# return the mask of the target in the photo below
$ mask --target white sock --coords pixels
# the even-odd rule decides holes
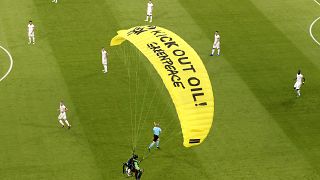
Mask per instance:
[[[70,125],[68,121],[69,120],[65,120],[65,122],[70,128]]]
[[[32,37],[32,40],[34,44],[35,42],[35,37]]]
[[[302,95],[300,94],[300,90],[297,90],[297,91],[298,96]]]
[[[149,17],[147,14],[145,22],[146,21],[148,21]]]
[[[159,147],[159,139],[156,143],[156,146]]]
[[[32,40],[31,41],[31,36],[29,36],[29,44],[30,44]]]
[[[215,51],[214,47],[212,50],[212,53],[211,54],[213,55]]]
[[[155,142],[153,142],[149,145],[149,149],[150,149],[154,146]]]
[[[62,120],[59,120],[59,122],[63,127],[64,125],[64,124]]]
[[[150,22],[152,22],[152,16],[150,16]]]
[[[107,65],[106,64],[102,65],[104,66],[104,71],[107,72]]]
[[[218,49],[218,55],[220,55],[220,49]]]

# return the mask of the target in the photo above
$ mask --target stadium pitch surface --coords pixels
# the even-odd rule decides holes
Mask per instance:
[[[310,36],[309,27],[320,15],[320,6],[313,0],[282,1],[274,0],[265,1],[251,0],[232,1],[202,0],[171,0],[153,1],[154,5],[153,25],[158,25],[171,30],[179,35],[195,49],[201,57],[211,78],[215,99],[215,115],[213,128],[205,142],[198,147],[187,149],[182,146],[182,136],[179,121],[170,98],[158,75],[143,55],[128,43],[120,47],[109,47],[109,42],[118,30],[144,24],[147,1],[112,0],[78,1],[61,1],[56,4],[42,0],[0,0],[0,45],[9,51],[13,58],[14,64],[12,71],[0,84],[0,179],[96,179],[125,179],[121,173],[122,163],[129,158],[133,146],[140,157],[146,157],[140,164],[145,171],[141,179],[320,179],[320,124],[319,120],[320,58],[319,46],[314,40],[320,41],[320,21],[313,24],[312,32],[314,39]],[[149,155],[146,148],[152,139],[153,121],[159,121],[163,130],[160,143],[161,150],[152,150]],[[68,118],[72,125],[70,130],[60,128],[57,119],[57,108],[62,98],[69,109]],[[306,83],[302,88],[302,97],[296,98],[293,89],[294,78],[299,68],[306,78]],[[210,57],[214,31],[219,31],[221,36],[221,57]],[[36,45],[27,45],[27,22],[32,19],[36,27]],[[104,45],[109,53],[109,71],[106,75],[102,73],[100,50]],[[0,78],[4,75],[10,65],[6,53],[0,50]]]

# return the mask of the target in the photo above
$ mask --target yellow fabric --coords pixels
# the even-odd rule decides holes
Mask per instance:
[[[145,55],[157,71],[164,83],[171,97],[176,109],[180,122],[184,139],[183,144],[185,147],[189,147],[201,144],[210,131],[213,120],[214,110],[214,99],[210,80],[207,72],[200,58],[193,48],[177,35],[166,29],[154,26],[138,26],[127,30],[122,30],[118,31],[118,35],[113,38],[111,42],[111,46],[119,45],[126,40],[130,41],[133,44]]]

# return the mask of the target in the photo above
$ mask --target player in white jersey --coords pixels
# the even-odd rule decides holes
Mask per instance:
[[[28,32],[29,44],[35,44],[35,33],[34,30],[35,32],[35,27],[31,20],[30,19],[28,26]]]
[[[152,22],[152,18],[153,6],[153,2],[152,4],[151,0],[149,0],[148,4],[147,5],[147,14],[145,22],[146,20],[147,22],[150,17],[150,22],[149,20],[150,24]]]
[[[296,81],[294,85],[294,90],[296,91],[297,95],[297,97],[300,97],[301,95],[300,90],[301,86],[305,83],[305,79],[303,75],[302,75],[300,70],[299,69],[295,79]]]
[[[107,60],[108,54],[106,50],[104,49],[106,48],[102,48],[101,52],[102,54],[102,64],[104,68],[104,70],[101,70],[105,73],[107,73]]]
[[[59,1],[57,0],[52,0],[53,3],[57,3]]]
[[[219,36],[218,31],[216,31],[215,33],[214,44],[213,42],[212,54],[211,52],[210,56],[213,56],[215,51],[216,48],[218,50],[217,55],[218,57],[220,54],[220,34]]]
[[[58,119],[60,123],[62,126],[63,129],[64,125],[64,121],[67,125],[69,130],[71,127],[71,126],[68,121],[67,119],[66,112],[67,110],[68,112],[68,110],[64,104],[62,100],[60,103],[60,105],[58,110],[60,113],[58,117]]]

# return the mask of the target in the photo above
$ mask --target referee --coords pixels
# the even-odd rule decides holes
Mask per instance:
[[[159,137],[161,132],[161,128],[158,126],[160,126],[159,123],[154,122],[153,134],[154,134],[153,138],[153,142],[149,145],[148,149],[150,153],[151,148],[155,145],[153,144],[156,144],[157,149],[160,149],[159,144],[160,139]]]

